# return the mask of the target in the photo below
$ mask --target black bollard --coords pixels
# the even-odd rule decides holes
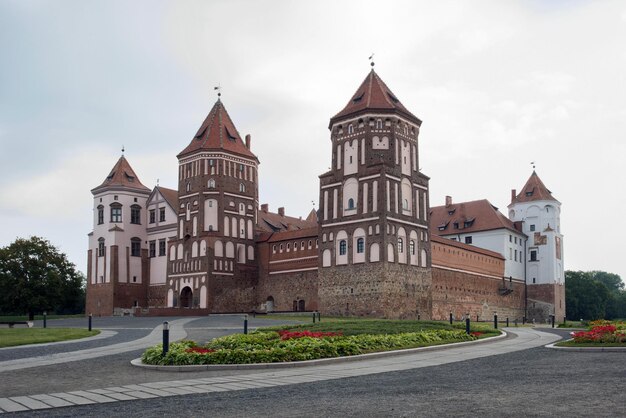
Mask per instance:
[[[246,314],[244,317],[244,334],[248,334],[248,317]]]
[[[551,324],[552,328],[555,328],[555,315],[552,315],[551,318]]]
[[[466,332],[469,336],[470,332],[470,318],[469,314],[468,314],[465,321],[466,322],[465,326],[466,330]]]
[[[449,317],[449,322],[452,326],[453,322],[453,316],[452,312],[450,312]]]
[[[479,315],[477,315],[476,323],[477,322],[479,322]]]
[[[88,319],[88,331],[92,331],[92,315],[90,312]]]
[[[43,328],[47,328],[47,313],[45,310],[43,313]]]
[[[494,313],[494,328],[497,329],[498,329],[498,318],[497,313]]]
[[[318,322],[321,322],[321,314],[318,310],[317,314],[318,318]]]
[[[506,321],[506,327],[509,327],[509,319],[507,316]]]
[[[162,334],[163,344],[162,355],[165,356],[169,350],[169,325],[167,321],[166,320],[163,324],[163,336]]]
[[[313,320],[313,324],[315,324],[316,320],[316,312],[313,312],[312,316]]]

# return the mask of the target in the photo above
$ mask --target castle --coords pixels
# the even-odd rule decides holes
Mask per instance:
[[[430,207],[428,178],[419,167],[419,133],[422,121],[409,111],[372,68],[345,107],[329,120],[332,149],[331,170],[320,175],[319,210],[302,219],[286,215],[283,207],[272,213],[266,204],[259,204],[258,158],[252,151],[250,134],[242,138],[219,97],[189,144],[179,154],[177,191],[156,185],[152,190],[143,185],[126,158],[122,155],[102,184],[94,188],[94,229],[89,235],[86,312],[96,315],[199,315],[222,312],[320,311],[324,314],[401,318],[443,319],[468,315],[479,320],[490,320],[496,312],[502,318],[546,321],[552,314],[559,320],[564,319],[565,306],[560,205],[534,171],[518,195],[513,189],[508,219],[486,200],[456,203],[448,196],[444,206]]]

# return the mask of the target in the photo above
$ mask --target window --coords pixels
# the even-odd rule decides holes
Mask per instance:
[[[111,222],[114,223],[118,223],[122,222],[122,209],[121,205],[111,206]]]
[[[212,189],[215,188],[215,180],[213,179],[209,179],[208,184],[208,188]]]
[[[410,240],[409,245],[410,253],[411,255],[415,255],[415,242],[414,240]]]
[[[509,242],[512,242],[512,235],[509,235]]]
[[[191,191],[191,187],[190,182],[187,182],[186,187],[186,191],[189,192]]]
[[[354,132],[354,128],[352,124],[349,124],[348,127],[348,134],[353,134]]]
[[[364,253],[364,238],[358,238],[357,241],[357,253],[361,254]]]
[[[538,261],[537,254],[537,250],[531,250],[530,253],[530,261]]]
[[[382,121],[381,119],[377,119],[376,122],[376,129],[382,129]]]
[[[517,254],[518,254],[517,250],[514,250],[514,261],[517,261]]]
[[[403,199],[402,205],[402,209],[404,210],[408,210],[409,209],[408,200],[409,199]]]
[[[535,224],[531,224],[530,227],[530,231],[535,231]]]
[[[403,238],[399,237],[397,243],[398,241],[398,251],[399,253],[403,253],[404,251],[404,242]]]
[[[99,225],[104,223],[104,207],[101,205],[100,204],[97,208],[97,224]]]
[[[141,218],[140,220],[141,212],[141,207],[137,205],[133,205],[132,207],[131,205],[131,224],[141,224]]]
[[[159,242],[159,256],[165,256],[166,254],[166,240],[164,239],[160,239]]]
[[[242,192],[246,192],[246,188],[244,184],[242,183],[240,183],[239,187],[239,191]]]
[[[353,209],[355,208],[354,199],[352,198],[351,197],[348,201],[348,209]]]
[[[149,211],[149,222],[150,224],[154,224],[156,220],[156,211],[153,209]]]
[[[339,244],[339,255],[346,255],[347,251],[347,241],[345,240],[341,240]]]
[[[98,256],[100,257],[105,256],[105,242],[104,238],[99,238],[98,243]]]
[[[159,220],[160,222],[164,222],[165,220],[165,208],[160,208],[159,211]]]
[[[131,256],[138,257],[141,255],[141,240],[137,238],[132,238],[131,241]]]
[[[466,244],[472,244],[472,236],[466,236],[465,239],[464,238]]]
[[[154,240],[149,242],[149,257],[155,257],[156,255],[156,243]]]

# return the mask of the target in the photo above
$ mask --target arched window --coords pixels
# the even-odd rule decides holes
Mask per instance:
[[[364,242],[365,244],[364,238],[358,238],[357,241],[357,253],[362,254],[360,253],[364,253]]]
[[[341,256],[346,255],[347,251],[347,241],[345,240],[341,240],[339,244],[339,255]]]
[[[186,187],[186,191],[189,192],[191,191],[191,187],[190,182],[187,182]]]
[[[409,206],[408,199],[404,198],[402,202],[402,209],[404,210],[408,210],[409,208]]]
[[[403,253],[404,251],[404,242],[403,238],[399,237],[398,240],[398,251],[399,253]]]
[[[141,224],[141,206],[135,204],[131,206],[131,224]]]
[[[209,179],[208,182],[208,188],[212,189],[215,188],[215,184],[216,184],[214,179]]]
[[[377,119],[376,122],[376,129],[382,129],[382,121],[381,119]]]
[[[352,124],[349,124],[348,127],[348,134],[353,134],[354,132],[354,128]]]
[[[348,201],[348,209],[354,209],[355,207],[354,200],[353,198],[349,198]]]
[[[409,243],[409,251],[411,256],[415,255],[415,241],[413,240],[412,239]]]
[[[97,208],[97,224],[99,225],[104,223],[104,207],[103,205],[99,205]]]
[[[240,183],[239,187],[239,191],[242,192],[246,192],[246,188],[244,184],[242,183]]]
[[[103,238],[99,238],[98,241],[98,256],[100,257],[105,256],[105,239]]]

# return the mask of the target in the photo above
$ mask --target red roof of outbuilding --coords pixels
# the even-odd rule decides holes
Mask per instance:
[[[492,230],[503,228],[520,233],[515,227],[514,223],[497,210],[487,199],[473,201],[458,203],[443,206],[431,207],[430,214],[430,233],[442,236]]]
[[[122,155],[116,163],[109,174],[101,184],[92,190],[93,194],[103,189],[110,187],[122,187],[144,191],[149,192],[150,190],[140,182],[138,177],[124,156]]]
[[[181,157],[199,150],[222,150],[248,157],[258,159],[246,146],[238,132],[233,122],[220,99],[218,99],[211,110],[194,137],[191,142],[177,157]]]
[[[399,113],[420,125],[422,121],[405,108],[405,107],[391,91],[374,70],[372,69],[345,107],[341,111],[331,118],[329,128],[337,120],[348,116],[352,116],[365,111],[375,111],[385,113]]]
[[[553,197],[550,190],[546,187],[535,171],[533,169],[533,172],[527,181],[520,193],[516,195],[510,204],[534,201],[548,200],[559,201]]]

